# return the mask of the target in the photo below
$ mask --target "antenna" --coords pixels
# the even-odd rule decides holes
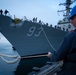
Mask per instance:
[[[70,14],[70,9],[71,11],[70,5],[74,3],[76,0],[66,0],[66,2],[64,3],[60,3],[59,6],[64,5],[65,7],[65,9],[63,10],[59,10],[56,12],[64,12],[65,10],[65,14],[63,16],[66,18],[68,18]]]

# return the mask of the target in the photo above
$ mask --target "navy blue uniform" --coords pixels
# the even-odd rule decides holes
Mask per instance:
[[[51,55],[51,60],[54,61],[58,61],[63,60],[63,64],[62,69],[58,74],[59,75],[76,75],[76,28],[74,31],[70,32],[65,36],[63,41],[62,41],[61,45],[55,53]]]

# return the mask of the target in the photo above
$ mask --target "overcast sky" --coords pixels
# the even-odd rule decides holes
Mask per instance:
[[[38,21],[40,18],[43,22],[47,23],[46,22],[53,24],[56,24],[58,20],[59,20],[62,15],[61,13],[61,16],[58,16],[57,12],[59,9],[63,9],[64,5],[63,7],[61,6],[60,8],[59,3],[62,3],[62,0],[1,0],[0,3],[0,9],[4,9],[3,10],[7,9],[10,13],[12,16],[13,17],[15,13],[16,17],[23,18],[23,16],[25,16],[29,19],[32,19],[34,17],[38,17]],[[66,0],[63,0],[63,4],[65,1]]]
[[[64,6],[59,6],[60,3],[64,3],[67,1],[65,0],[0,0],[0,9],[3,9],[3,11],[6,9],[9,11],[11,16],[14,17],[14,15],[19,18],[23,18],[25,16],[29,19],[33,19],[31,18],[36,17],[39,19],[37,20],[41,20],[45,23],[48,22],[49,24],[56,25],[58,21],[59,20],[63,18],[63,13],[57,13],[58,10],[64,10]]]

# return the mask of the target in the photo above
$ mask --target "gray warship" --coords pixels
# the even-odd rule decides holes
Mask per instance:
[[[46,26],[48,25],[44,25],[37,23],[36,23],[29,21],[24,21],[21,26],[19,25],[15,26],[17,25],[15,24],[16,25],[12,24],[12,19],[8,16],[0,15],[0,30],[1,32],[13,46],[14,50],[15,48],[21,56],[29,55],[42,54],[47,53],[49,51],[53,51],[52,47],[53,48],[57,49],[57,48],[61,42],[63,38],[66,33],[66,32],[59,29],[57,29],[52,27]]]
[[[60,25],[58,25],[54,27],[53,28],[51,24],[49,27],[48,23],[46,24],[42,23],[41,21],[37,22],[36,19],[34,19],[32,20],[34,21],[30,20],[25,19],[27,20],[23,20],[16,18],[12,19],[10,16],[4,15],[0,15],[0,31],[7,39],[12,45],[12,47],[14,50],[18,50],[17,51],[20,55],[21,56],[37,55],[41,54],[45,54],[50,51],[52,52],[58,48],[65,35],[68,31],[68,29],[65,30],[65,28],[62,29],[62,28],[58,26],[62,26],[60,24],[61,24],[65,23],[64,24],[68,23],[70,21],[68,20],[67,19],[68,22],[67,23],[66,20],[64,20],[65,22],[61,21],[58,23]],[[68,11],[70,8],[70,6],[75,0],[73,2],[70,0],[66,0],[65,6],[66,4],[66,11],[67,9],[66,14],[68,14],[64,16],[66,16],[64,19],[68,18],[69,17],[67,15],[71,12],[68,12]]]

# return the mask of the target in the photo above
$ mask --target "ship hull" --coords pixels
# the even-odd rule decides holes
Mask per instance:
[[[34,55],[39,54],[43,54],[48,52],[49,51],[53,52],[54,50],[58,48],[65,35],[67,32],[53,28],[54,27],[50,27],[46,25],[43,25],[41,24],[28,21],[24,21],[24,23],[20,26],[13,25],[13,26],[11,25],[12,21],[12,19],[10,17],[6,16],[0,16],[0,22],[1,20],[0,25],[0,30],[1,32],[13,46],[18,52],[21,56]]]

